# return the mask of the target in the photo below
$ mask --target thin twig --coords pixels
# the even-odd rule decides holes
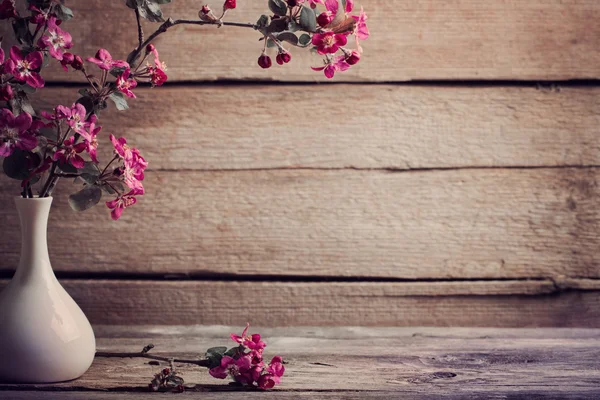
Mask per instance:
[[[180,363],[191,364],[203,367],[209,367],[210,365],[208,360],[198,360],[180,359],[168,357],[157,356],[146,353],[138,352],[131,353],[123,352],[118,353],[104,352],[96,352],[96,357],[113,358],[145,358],[155,360],[168,362],[172,360],[176,363]]]
[[[137,8],[136,6],[135,11],[136,18],[138,30],[138,40],[139,44],[138,45],[138,49],[141,49],[142,45],[144,41],[144,37],[143,28],[142,28],[140,15],[138,6]]]
[[[149,44],[157,37],[161,34],[165,32],[170,28],[176,25],[184,24],[195,25],[211,25],[241,27],[246,28],[257,29],[257,25],[249,23],[227,22],[223,22],[219,20],[212,22],[208,21],[196,20],[174,20],[170,17],[138,47],[129,58],[131,60],[136,60],[143,49]]]

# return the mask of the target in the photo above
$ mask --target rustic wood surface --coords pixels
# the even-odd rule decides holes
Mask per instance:
[[[600,34],[600,4],[595,0],[532,1],[462,0],[445,1],[425,0],[414,2],[391,2],[383,0],[362,0],[356,5],[363,5],[369,16],[371,38],[364,43],[365,55],[359,64],[347,72],[336,77],[336,81],[395,81],[445,79],[459,80],[479,79],[555,80],[600,77],[600,48],[597,41]],[[325,81],[323,74],[312,71],[309,66],[319,65],[320,58],[305,51],[293,49],[293,62],[283,67],[275,66],[266,72],[255,64],[262,49],[258,39],[260,35],[250,29],[180,26],[156,41],[162,59],[169,64],[169,77],[171,81],[246,79],[289,81]],[[87,57],[92,56],[101,47],[109,49],[114,56],[124,58],[135,47],[137,36],[133,11],[125,8],[122,1],[88,0],[71,0],[69,4],[78,18],[64,27],[72,33],[75,44],[74,51]],[[229,13],[228,20],[254,23],[262,13],[268,12],[266,0],[239,2],[237,10]],[[200,3],[195,0],[181,0],[164,7],[165,14],[177,18],[196,18]],[[48,80],[70,81],[83,79],[81,74],[65,73],[55,65],[46,75]]]
[[[252,297],[252,310],[262,310],[251,317],[254,323],[264,326],[297,326],[306,325],[329,326],[355,325],[372,326],[413,326],[417,324],[426,326],[533,327],[589,327],[600,328],[600,280],[565,279],[559,280],[438,282],[292,282],[256,281],[151,281],[113,280],[62,280],[63,285],[80,305],[92,323],[133,325],[148,324],[203,324],[244,325],[248,318],[248,310],[232,299]]]
[[[131,110],[121,113],[112,107],[100,118],[104,127],[100,137],[100,159],[106,161],[110,157],[109,133],[126,136],[130,142],[139,147],[150,163],[149,169],[204,169],[217,170],[272,168],[391,168],[396,169],[537,166],[600,165],[600,88],[587,86],[541,87],[531,86],[464,86],[340,85],[322,86],[300,85],[183,86],[136,90],[139,99],[130,101]],[[58,104],[70,104],[78,97],[76,88],[48,88],[36,96],[38,109],[50,110]],[[288,119],[286,102],[293,95],[293,106],[297,114],[311,117]],[[314,96],[318,96],[327,107],[315,106]]]
[[[598,278],[600,274],[598,259],[598,233],[600,229],[600,203],[598,199],[599,168],[537,168],[533,169],[470,169],[402,172],[342,170],[271,170],[226,172],[218,171],[158,171],[147,173],[147,196],[115,223],[108,216],[108,209],[103,205],[79,214],[71,211],[67,203],[68,183],[57,190],[49,224],[52,232],[49,241],[52,262],[57,271],[87,273],[119,273],[203,277],[211,275],[392,278],[415,279],[538,278],[565,276]],[[6,271],[17,265],[19,253],[18,220],[12,201],[13,183],[4,178],[0,182],[2,208],[0,215],[5,233],[0,240],[1,266]]]
[[[403,398],[412,399],[439,398],[503,398],[520,399],[543,398],[597,398],[600,394],[600,372],[597,367],[600,350],[600,331],[577,329],[448,329],[416,328],[394,329],[334,328],[284,328],[280,329],[257,329],[267,341],[266,356],[281,354],[286,361],[286,375],[281,386],[269,393],[240,391],[210,377],[205,369],[187,365],[177,365],[186,382],[187,392],[181,396],[185,398],[234,399],[267,397],[296,398],[340,398],[363,399]],[[162,366],[150,366],[147,360],[136,358],[97,358],[88,373],[78,380],[59,384],[18,385],[2,383],[0,395],[9,395],[11,399],[59,398],[126,399],[151,398],[146,391],[149,380]],[[98,350],[112,352],[136,352],[149,343],[155,344],[154,354],[193,358],[209,347],[228,344],[228,334],[242,328],[221,327],[121,327],[97,326]]]

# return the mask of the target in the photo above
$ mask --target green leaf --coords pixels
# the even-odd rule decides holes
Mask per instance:
[[[299,45],[303,46],[307,46],[310,44],[311,44],[312,39],[310,35],[305,33],[300,36],[298,41]]]
[[[159,5],[148,0],[141,0],[142,4],[138,8],[140,16],[152,22],[164,22],[163,15]]]
[[[3,169],[5,173],[8,177],[13,179],[22,180],[27,179],[31,175],[30,166],[33,164],[31,160],[33,153],[31,153],[15,148],[12,154],[4,159],[3,164]]]
[[[13,20],[12,27],[16,37],[20,44],[32,44],[33,40],[32,34],[29,29],[29,22],[24,18],[18,18],[18,17]]]
[[[299,41],[298,37],[293,33],[291,32],[281,32],[277,37],[277,39],[281,41],[285,41],[295,46],[297,46]]]
[[[69,204],[73,210],[78,211],[84,211],[98,204],[102,196],[102,190],[98,186],[92,185],[94,186],[88,186],[76,193],[70,195],[68,200]]]
[[[94,106],[95,106],[93,98],[90,96],[86,95],[81,97],[76,101],[76,103],[81,104],[85,107],[87,113],[92,113],[94,110]]]
[[[269,0],[268,2],[268,6],[271,11],[276,15],[281,16],[285,16],[288,8],[286,3],[282,0]]]
[[[126,110],[129,108],[127,101],[124,94],[121,92],[116,91],[118,92],[113,92],[109,97],[114,103],[117,109],[117,110],[121,111]]]
[[[263,29],[267,27],[270,23],[270,17],[266,15],[261,15],[261,17],[257,20],[256,24],[258,28],[259,29]]]
[[[134,9],[140,6],[141,5],[141,1],[139,0],[126,0],[126,6],[132,9]]]
[[[214,347],[207,350],[205,355],[210,364],[210,368],[213,368],[220,365],[221,360],[223,356],[227,350],[227,347]]]
[[[68,163],[59,163],[58,166],[59,170],[64,173],[69,174],[74,174],[78,173],[78,169],[72,165]]]
[[[21,114],[22,112],[26,112],[35,117],[35,111],[32,106],[30,102],[26,92],[19,90],[15,90],[13,98],[9,102],[9,103],[14,114]]]
[[[159,4],[167,4],[171,3],[172,0],[149,0],[152,2]]]
[[[315,32],[317,25],[316,15],[314,11],[310,8],[305,6],[302,6],[300,14],[300,18],[299,22],[303,29],[308,32]]]
[[[206,352],[206,357],[209,357],[214,354],[217,354],[221,356],[228,350],[227,347],[221,346],[217,347],[209,348]]]
[[[15,85],[16,89],[22,91],[27,94],[32,94],[36,92],[36,88],[34,88],[30,86],[27,84],[22,84],[18,85]]]
[[[276,20],[272,20],[270,24],[267,28],[267,32],[269,33],[282,32],[286,30],[287,28],[287,22],[283,19],[274,19]]]
[[[63,21],[67,21],[71,19],[74,15],[71,9],[62,4],[59,3],[55,8],[55,12],[57,16],[57,18]]]

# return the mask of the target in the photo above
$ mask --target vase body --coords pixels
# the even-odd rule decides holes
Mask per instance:
[[[85,315],[56,279],[49,260],[47,245],[47,224],[52,198],[15,199],[21,223],[22,242],[20,263],[11,281],[0,294],[0,381],[6,382],[45,383],[65,381],[77,378],[87,371],[93,360],[95,353],[95,337],[90,324]],[[65,238],[65,246],[69,245],[68,238]]]

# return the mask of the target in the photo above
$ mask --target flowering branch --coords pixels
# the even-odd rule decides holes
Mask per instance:
[[[146,345],[141,352],[97,352],[95,357],[114,358],[142,358],[156,360],[170,363],[170,368],[165,368],[155,375],[148,387],[153,391],[160,391],[171,390],[177,392],[185,391],[183,385],[184,381],[175,369],[174,363],[189,364],[208,368],[210,375],[218,379],[232,378],[237,383],[247,387],[261,389],[269,389],[280,383],[285,371],[284,362],[280,356],[274,356],[267,365],[263,360],[263,354],[266,344],[259,334],[248,335],[249,324],[247,324],[241,335],[231,334],[230,338],[238,344],[230,349],[226,347],[214,347],[207,350],[205,354],[205,359],[196,360],[150,355],[149,351],[154,348],[153,344]]]
[[[100,132],[99,115],[112,102],[119,111],[128,109],[128,100],[137,98],[135,91],[139,83],[149,83],[153,87],[162,86],[167,80],[166,66],[152,42],[174,26],[183,24],[249,28],[260,34],[259,40],[263,41],[258,65],[266,70],[273,65],[269,51],[276,51],[276,64],[282,65],[291,63],[292,55],[288,47],[309,48],[323,57],[323,65],[312,69],[332,78],[336,72],[345,71],[360,61],[362,50],[359,42],[368,38],[367,17],[361,7],[359,15],[352,15],[355,0],[267,0],[269,13],[261,15],[255,24],[225,21],[237,5],[235,0],[223,0],[222,11],[216,14],[205,4],[198,12],[198,19],[180,19],[164,18],[160,6],[172,0],[125,0],[125,5],[134,10],[137,27],[137,44],[125,60],[114,59],[108,50],[102,48],[85,60],[101,71],[99,76],[89,73],[82,57],[69,51],[73,46],[72,36],[63,27],[73,16],[72,10],[65,6],[65,0],[28,0],[28,15],[20,15],[13,0],[0,0],[0,20],[8,20],[19,44],[6,53],[0,48],[0,150],[4,173],[21,183],[21,195],[26,198],[34,197],[32,188],[38,184],[41,189],[37,192],[40,197],[50,196],[61,177],[75,178],[81,189],[69,196],[69,204],[75,211],[84,211],[99,203],[104,193],[115,197],[106,203],[114,220],[118,220],[125,209],[135,204],[138,197],[145,194],[143,180],[148,163],[137,148],[130,145],[124,137],[108,135],[115,157],[103,167],[97,157]],[[50,58],[56,60],[65,71],[76,71],[84,75],[90,86],[79,91],[79,98],[70,105],[56,105],[52,110],[36,113],[28,97],[46,85],[41,73]],[[141,18],[161,23],[154,32],[145,38]],[[349,48],[349,37],[354,37],[355,46]]]

